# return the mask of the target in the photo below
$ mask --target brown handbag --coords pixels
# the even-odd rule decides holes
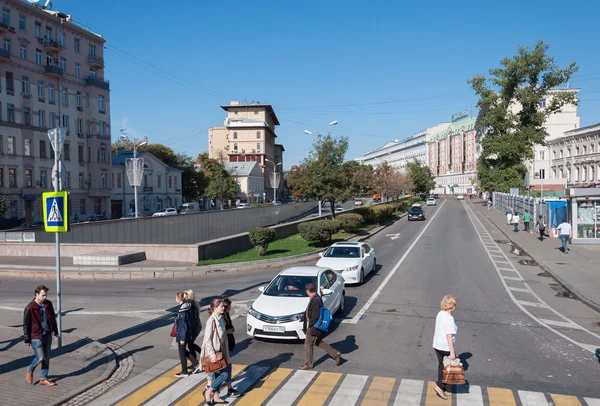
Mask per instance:
[[[227,363],[223,357],[223,344],[221,338],[218,334],[217,324],[215,320],[214,325],[214,331],[216,332],[219,339],[220,347],[221,351],[215,353],[216,362],[212,362],[210,356],[206,356],[201,359],[201,365],[205,373],[209,374],[210,373],[217,372],[227,367]]]

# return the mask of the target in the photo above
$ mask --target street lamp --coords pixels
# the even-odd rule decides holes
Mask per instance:
[[[339,123],[338,120],[335,120],[329,123],[329,124],[318,129],[316,133],[317,136],[321,135],[320,132],[322,129],[328,126],[331,126],[336,125]],[[319,217],[323,216],[322,215],[322,203],[320,199],[318,208],[319,212]],[[308,135],[313,135],[313,132],[312,132],[308,130],[304,130],[304,133]],[[333,207],[332,210],[333,212]]]
[[[266,158],[265,157],[265,161],[268,162],[272,163],[274,169],[272,182],[273,186],[274,196],[273,204],[275,205],[277,200],[276,197],[276,184],[275,186],[276,180],[276,167],[282,164],[281,162],[276,164],[272,161]]]
[[[147,144],[146,140],[138,143],[134,140],[130,140],[125,134],[121,134],[120,137],[122,140],[126,140],[130,142],[133,146],[133,172],[134,202],[135,218],[138,219],[138,209],[137,186],[139,182],[140,184],[140,179],[138,179],[138,175],[139,176],[136,164],[137,160],[137,148],[138,148]]]

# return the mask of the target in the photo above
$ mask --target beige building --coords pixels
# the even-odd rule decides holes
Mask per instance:
[[[27,2],[16,0],[0,0],[2,12],[0,27],[0,152],[0,191],[9,206],[4,217],[32,221],[42,221],[41,193],[52,190],[51,173],[54,162],[54,154],[47,135],[48,128],[68,127],[63,154],[63,189],[71,191],[72,215],[78,215],[83,207],[88,214],[108,212],[111,187],[109,180],[111,173],[110,103],[109,84],[104,79],[103,38],[75,24],[68,15]]]
[[[224,164],[225,168],[235,180],[238,185],[238,189],[237,200],[241,202],[254,203],[261,203],[264,201],[265,189],[264,175],[257,161],[251,161],[249,162],[225,162]]]
[[[227,112],[227,116],[222,127],[208,128],[208,150],[210,158],[221,159],[231,162],[248,162],[253,161],[258,163],[264,175],[264,187],[267,201],[271,201],[273,197],[273,191],[269,180],[274,168],[272,161],[277,165],[277,172],[281,172],[283,164],[279,165],[283,158],[283,146],[276,147],[275,141],[277,137],[275,132],[276,126],[280,125],[276,115],[271,105],[256,102],[248,103],[233,101],[228,105],[224,105],[220,107]]]

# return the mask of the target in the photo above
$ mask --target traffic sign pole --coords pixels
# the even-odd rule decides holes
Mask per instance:
[[[62,349],[62,317],[61,294],[61,274],[60,251],[60,233],[55,231],[56,259],[56,275],[57,297],[57,327],[59,336],[58,341],[58,347]],[[59,165],[60,145],[59,141],[61,130],[57,127],[55,134],[54,141],[56,177],[56,182],[54,182],[54,191],[59,192],[61,174]],[[60,114],[59,119],[60,121]]]

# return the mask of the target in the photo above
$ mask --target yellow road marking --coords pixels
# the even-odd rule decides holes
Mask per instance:
[[[452,404],[451,399],[451,393],[448,400],[444,400],[437,395],[434,390],[437,385],[435,382],[428,382],[428,386],[427,391],[425,405],[428,406],[447,406]]]
[[[516,406],[516,404],[512,390],[508,389],[492,388],[487,388],[490,406]]]
[[[181,366],[177,364],[177,366],[166,372],[160,376],[134,392],[130,395],[117,403],[117,406],[138,406],[172,384],[176,381],[184,378],[178,378],[174,375],[181,370]]]
[[[339,380],[343,374],[337,373],[322,372],[314,382],[298,404],[296,406],[314,406],[323,405]]]
[[[551,396],[554,402],[555,406],[581,406],[581,404],[579,400],[578,400],[576,396],[571,396],[561,395],[551,394]]]
[[[394,378],[374,377],[372,382],[369,388],[361,405],[366,406],[387,405],[393,389],[396,380]]]
[[[204,394],[205,386],[204,382],[196,389],[187,394],[187,395],[176,403],[175,406],[197,406],[205,402]],[[240,373],[247,367],[245,365],[232,364],[232,377],[236,377]]]
[[[271,393],[280,386],[280,385],[292,371],[292,369],[284,368],[278,368],[261,379],[253,389],[245,394],[236,404],[236,406],[252,406],[261,405]]]

